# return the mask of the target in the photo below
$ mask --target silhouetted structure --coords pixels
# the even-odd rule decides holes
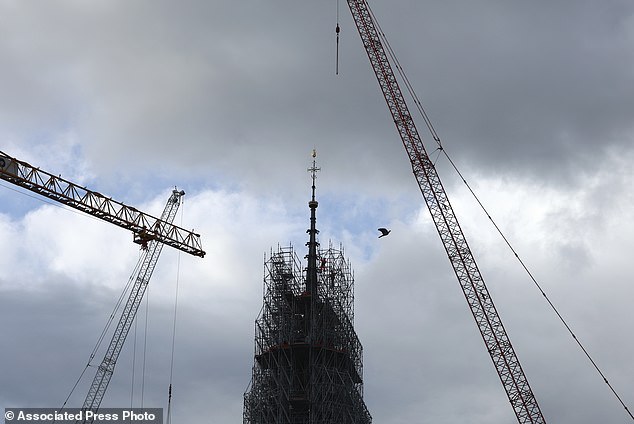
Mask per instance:
[[[271,251],[270,257],[265,262],[264,292],[263,307],[255,324],[255,356],[252,379],[244,398],[243,424],[370,424],[371,417],[363,400],[362,347],[353,328],[354,277],[349,263],[344,257],[342,248],[321,249],[317,240],[315,186],[316,165],[313,160],[312,173],[312,198],[308,205],[311,211],[308,247],[307,266],[303,268],[292,246]]]

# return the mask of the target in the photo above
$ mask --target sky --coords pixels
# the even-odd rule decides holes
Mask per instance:
[[[322,245],[342,243],[355,273],[355,327],[364,349],[364,398],[375,423],[509,423],[515,419],[427,210],[345,2],[249,1],[26,1],[0,0],[0,150],[158,217],[174,185],[187,192],[175,223],[201,234],[205,259],[165,249],[103,402],[104,407],[150,406],[166,408],[172,368],[172,422],[239,423],[253,364],[254,323],[262,304],[263,261],[272,249],[291,244],[303,258],[309,220],[311,150],[317,149],[317,221]],[[370,4],[449,154],[524,262],[629,408],[634,411],[634,354],[631,262],[634,198],[634,3],[623,0],[545,2],[372,0]],[[71,393],[140,255],[127,231],[52,204],[4,182],[0,183],[0,228],[5,241],[0,245],[0,407],[56,407],[81,405],[96,368],[90,367]],[[586,358],[426,132],[420,119],[418,126],[547,422],[583,424],[629,422],[630,418]],[[335,75],[337,19],[340,25],[339,74]],[[378,239],[377,227],[392,228],[389,237]]]

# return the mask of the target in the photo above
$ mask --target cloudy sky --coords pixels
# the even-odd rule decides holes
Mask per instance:
[[[129,338],[102,406],[167,406],[176,286],[178,290],[173,382],[173,422],[240,423],[243,397],[251,376],[254,322],[262,303],[263,256],[274,246],[293,244],[302,258],[308,224],[310,150],[318,150],[318,225],[321,243],[342,243],[356,273],[355,327],[364,347],[365,400],[376,423],[510,423],[515,419],[429,216],[345,3],[314,1],[56,1],[44,2],[0,0],[0,150],[158,216],[174,185],[188,192],[176,222],[201,234],[207,257],[200,259],[165,249],[139,317],[138,329]],[[634,193],[634,4],[628,0],[537,2],[373,0],[372,7],[440,135],[446,149],[521,256],[630,409],[634,409],[634,338],[632,262]],[[0,227],[4,238],[0,258],[0,407],[60,407],[72,390],[140,254],[127,231],[37,199],[3,182],[0,188]],[[435,163],[547,422],[562,423],[630,422],[630,418],[594,370],[442,156]],[[90,367],[69,400],[69,406],[80,406],[95,370]],[[340,15],[339,75],[335,75],[335,22]],[[392,227],[390,237],[376,239],[378,226]],[[144,392],[140,392],[143,352],[146,343]]]

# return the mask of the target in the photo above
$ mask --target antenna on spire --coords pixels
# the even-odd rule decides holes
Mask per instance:
[[[313,149],[312,152],[313,161],[312,166],[307,171],[311,173],[312,181],[312,202],[315,202],[315,206],[316,208],[315,195],[315,187],[316,173],[321,170],[321,169],[316,166],[316,158],[317,154],[316,149]]]
[[[306,231],[309,235],[309,241],[307,244],[309,251],[306,257],[308,260],[308,264],[306,282],[306,289],[309,294],[317,294],[317,262],[318,248],[317,235],[319,232],[316,227],[316,210],[318,206],[318,203],[315,198],[315,187],[316,173],[321,170],[316,165],[316,149],[312,149],[312,154],[313,160],[312,165],[307,171],[311,173],[312,181],[312,198],[308,203],[310,210],[310,229]]]

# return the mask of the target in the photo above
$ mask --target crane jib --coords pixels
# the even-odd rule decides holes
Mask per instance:
[[[369,6],[365,0],[346,0],[370,62],[411,164],[413,172],[449,259],[491,358],[519,423],[541,424],[546,422],[542,414],[506,332],[459,224],[437,172],[427,154],[380,38]]]
[[[180,204],[180,199],[186,193],[174,189],[159,219],[110,198],[34,167],[27,163],[0,152],[0,178],[11,183],[129,230],[134,233],[134,241],[142,245],[143,252],[134,276],[134,283],[107,350],[94,378],[83,405],[82,410],[98,411],[115,368],[116,363],[164,245],[169,245],[192,255],[204,257],[205,253],[200,246],[200,235],[183,229],[172,224]],[[86,419],[82,423],[91,423],[92,419]]]
[[[11,183],[78,210],[131,231],[134,235],[134,241],[144,246],[151,240],[156,240],[189,254],[201,257],[205,256],[200,240],[200,235],[182,228],[126,205],[102,194],[91,190],[64,179],[60,176],[56,176],[10,156],[0,151],[0,178]]]

